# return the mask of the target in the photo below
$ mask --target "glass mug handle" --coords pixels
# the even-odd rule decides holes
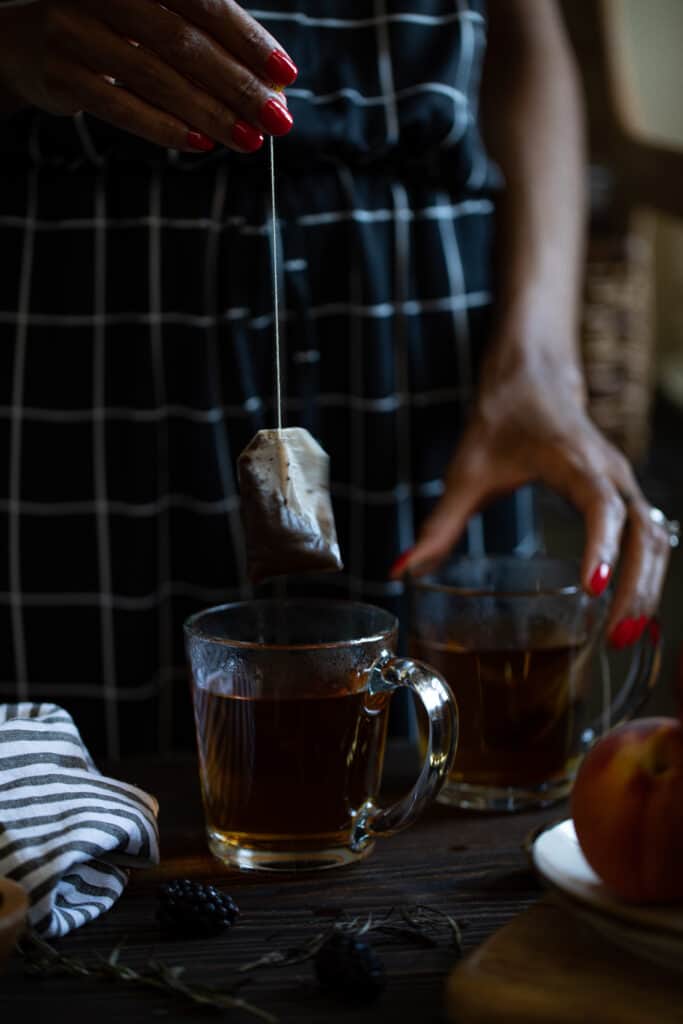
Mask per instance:
[[[442,676],[423,663],[383,653],[371,668],[368,697],[389,693],[404,687],[412,691],[421,701],[427,716],[429,725],[426,754],[418,779],[413,788],[397,802],[387,807],[370,806],[361,810],[355,823],[353,847],[359,849],[376,836],[388,836],[406,828],[416,820],[426,806],[435,798],[446,779],[454,759],[458,740],[458,712],[456,700]]]
[[[585,728],[581,736],[581,753],[585,752],[597,738],[604,734],[607,730],[635,716],[649,696],[658,678],[661,661],[661,639],[658,624],[653,621],[645,632],[642,639],[636,644],[625,680],[608,707]],[[606,651],[603,646],[600,651],[600,664],[603,686],[609,681],[609,668]]]

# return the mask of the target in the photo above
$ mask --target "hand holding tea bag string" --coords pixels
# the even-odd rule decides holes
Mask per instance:
[[[274,38],[234,0],[166,0],[164,5],[148,0],[36,0],[30,3],[0,4],[0,105],[5,109],[30,105],[54,114],[71,115],[82,110],[163,147],[187,151],[210,151],[218,142],[238,152],[253,152],[263,144],[263,134],[284,135],[294,124],[282,96],[273,87],[290,85],[297,76],[296,66]]]
[[[587,593],[603,593],[619,561],[620,572],[607,627],[611,643],[619,648],[639,639],[657,607],[672,546],[677,542],[676,527],[648,503],[627,460],[600,432],[589,418],[578,346],[578,314],[582,277],[585,189],[583,126],[576,74],[552,5],[490,0],[491,24],[482,108],[484,136],[490,152],[503,171],[507,189],[501,205],[499,253],[500,283],[493,330],[480,376],[479,389],[467,425],[445,475],[445,493],[421,528],[415,547],[401,557],[390,572],[395,578],[408,571],[417,576],[438,568],[461,535],[470,516],[495,497],[533,481],[542,482],[569,500],[583,516],[586,536],[580,577]],[[505,117],[500,117],[500,96],[510,97]]]

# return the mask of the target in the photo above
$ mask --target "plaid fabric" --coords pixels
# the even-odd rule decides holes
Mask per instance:
[[[266,156],[240,157],[224,152],[195,157],[162,152],[90,118],[60,119],[30,111],[7,122],[0,174],[0,507],[8,542],[0,547],[0,699],[56,701],[69,709],[93,752],[163,749],[192,741],[192,726],[182,647],[182,619],[200,606],[248,596],[235,476],[235,458],[257,429],[273,425],[273,330]],[[486,25],[480,4],[439,0],[319,0],[309,3],[265,1],[253,12],[296,58],[302,75],[287,95],[297,129],[277,146],[287,424],[308,426],[331,455],[332,495],[346,572],[322,579],[316,588],[391,606],[402,586],[387,580],[387,570],[442,490],[442,473],[464,419],[489,318],[496,177],[476,134],[476,98]],[[522,545],[530,527],[528,496],[523,491],[506,507],[471,522],[465,544],[473,551]]]

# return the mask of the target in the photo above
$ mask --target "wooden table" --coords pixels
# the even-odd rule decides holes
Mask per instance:
[[[188,980],[219,986],[240,965],[273,948],[284,949],[328,927],[335,911],[364,915],[407,904],[424,904],[450,912],[462,926],[465,949],[472,949],[510,919],[539,899],[542,892],[528,867],[522,843],[531,828],[566,815],[563,805],[541,812],[505,816],[458,813],[436,804],[411,830],[379,843],[366,861],[343,869],[294,877],[243,874],[226,870],[206,850],[195,760],[189,757],[161,763],[126,762],[107,768],[108,773],[147,789],[160,799],[161,864],[156,868],[132,873],[124,895],[109,913],[55,944],[64,953],[85,957],[108,952],[125,938],[121,961],[139,969],[151,957],[186,966]],[[310,963],[258,970],[244,989],[244,997],[290,1024],[352,1019],[356,1022],[444,1022],[443,995],[445,976],[457,957],[446,945],[431,950],[403,940],[377,941],[389,975],[387,988],[378,1001],[362,1008],[339,1005],[319,990]],[[0,979],[0,1020],[18,1024],[40,1022],[104,1024],[199,1019],[254,1020],[241,1014],[202,1009],[160,992],[127,988],[119,983],[79,978],[26,976],[21,958],[14,956]],[[232,894],[242,911],[242,917],[231,933],[212,940],[169,940],[162,937],[155,922],[156,888],[162,880],[182,876],[214,883]],[[394,749],[387,774],[394,786],[401,783],[407,759]]]

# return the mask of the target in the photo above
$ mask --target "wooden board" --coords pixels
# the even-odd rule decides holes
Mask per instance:
[[[459,1024],[640,1024],[681,1024],[683,1020],[683,977],[649,964],[608,944],[595,932],[562,909],[545,900],[520,915],[497,932],[450,973],[447,985],[448,1019]]]

